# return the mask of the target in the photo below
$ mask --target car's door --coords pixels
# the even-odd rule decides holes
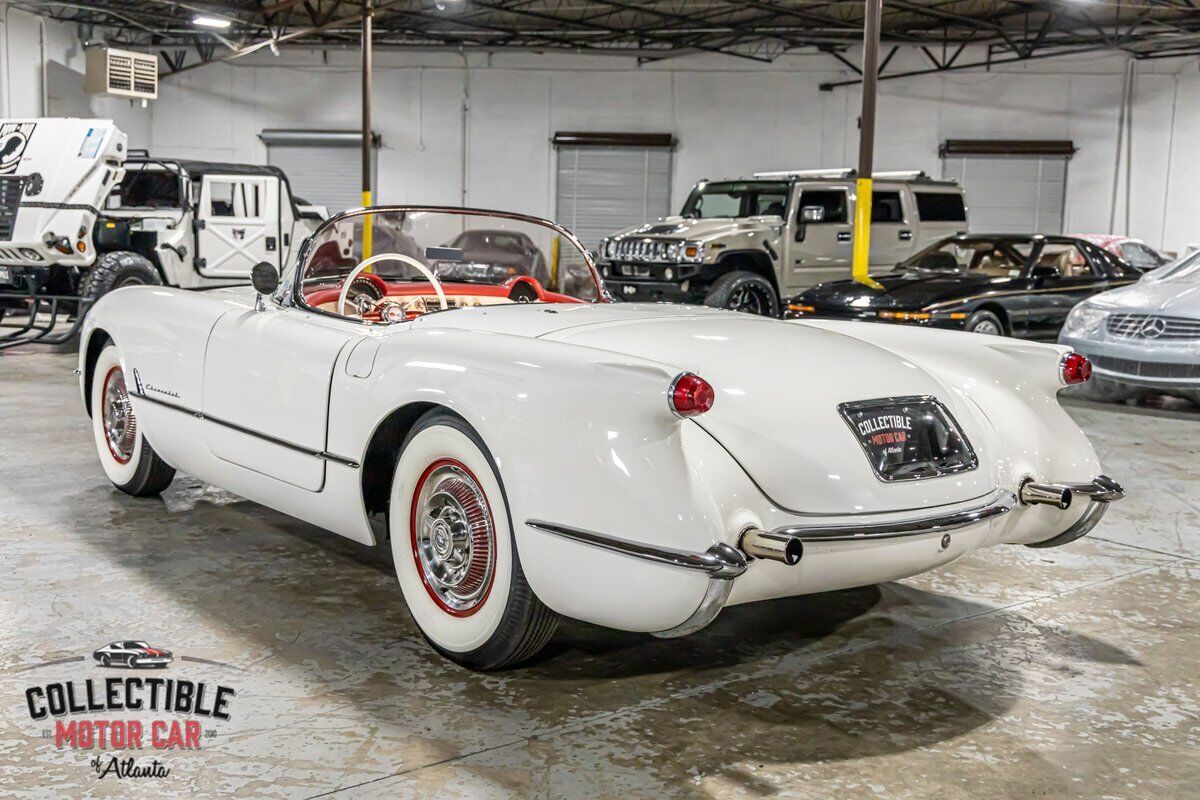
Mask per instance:
[[[201,177],[199,197],[195,210],[197,251],[196,266],[204,277],[248,279],[253,265],[264,260],[280,269],[280,199],[278,178],[268,175],[206,174]]]
[[[852,219],[848,187],[835,183],[805,183],[800,186],[796,202],[791,206],[789,225],[792,240],[787,248],[790,268],[787,272],[788,291],[792,292],[824,281],[839,280],[849,277],[852,253]]]
[[[207,421],[205,433],[209,449],[216,457],[308,491],[320,491],[324,485],[330,386],[335,363],[345,344],[360,337],[360,326],[355,323],[269,302],[261,312],[251,309],[230,311],[220,318],[211,331],[204,361],[203,390],[203,413]]]
[[[1079,302],[1107,287],[1107,277],[1095,267],[1075,243],[1051,241],[1043,245],[1030,266],[1029,278],[1033,281],[1029,301],[1028,335],[1037,338],[1055,338],[1071,309]]]
[[[903,200],[903,193],[897,188],[885,187],[872,192],[872,215],[870,241],[870,265],[891,268],[909,256],[912,252],[914,231],[907,218],[910,211],[906,210]]]

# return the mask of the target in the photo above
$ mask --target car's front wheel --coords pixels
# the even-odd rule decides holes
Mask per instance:
[[[1005,329],[1003,323],[995,313],[985,310],[973,312],[964,325],[966,331],[989,335],[1005,335]]]
[[[491,455],[479,434],[463,419],[446,411],[431,411],[420,419],[406,438],[395,472],[390,495],[389,530],[394,562],[405,601],[422,634],[444,656],[469,669],[486,670],[510,666],[532,657],[550,640],[557,623],[557,615],[540,602],[524,578],[512,533],[512,523],[499,473]]]
[[[779,299],[772,283],[759,274],[743,270],[738,270],[722,276],[713,284],[705,299],[704,304],[716,308],[722,308],[775,318],[779,316]]]
[[[148,496],[155,495],[166,489],[173,479],[175,470],[160,458],[145,438],[134,412],[121,362],[115,345],[110,342],[103,348],[94,366],[91,388],[91,411],[94,439],[102,466],[108,478],[121,491],[134,496]]]
[[[106,668],[111,666],[111,658],[107,654],[103,654],[99,659],[101,666]]]

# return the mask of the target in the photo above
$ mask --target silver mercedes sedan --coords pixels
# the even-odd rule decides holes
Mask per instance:
[[[1057,341],[1088,357],[1093,367],[1093,375],[1082,394],[1096,400],[1116,401],[1144,394],[1166,394],[1180,396],[1200,405],[1200,255],[1199,251],[1146,275],[1135,284],[1099,294],[1076,305],[1067,318]]]

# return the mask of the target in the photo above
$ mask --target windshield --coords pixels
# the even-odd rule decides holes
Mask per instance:
[[[1026,263],[1032,244],[1027,240],[963,239],[947,239],[928,247],[897,266],[898,270],[916,270],[966,273],[970,272],[996,277],[1014,277],[1020,273]]]
[[[393,323],[409,320],[426,313],[459,308],[524,303],[576,303],[601,301],[603,297],[592,263],[574,236],[552,224],[532,217],[459,209],[387,208],[369,212],[351,211],[329,220],[312,238],[300,276],[299,301],[313,309],[370,322]]]
[[[113,188],[105,204],[107,209],[134,208],[180,208],[182,204],[180,193],[180,177],[178,173],[158,168],[129,168],[120,183]]]
[[[733,218],[766,215],[784,216],[789,184],[784,182],[742,181],[729,182],[703,183],[694,188],[683,207],[682,216],[696,218],[728,217]]]
[[[1148,273],[1142,280],[1153,281],[1169,280],[1174,281],[1200,282],[1200,249],[1179,259],[1173,263],[1162,267],[1153,272]]]

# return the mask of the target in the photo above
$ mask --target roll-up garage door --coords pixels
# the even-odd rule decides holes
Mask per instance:
[[[267,146],[268,163],[283,170],[288,177],[293,193],[311,203],[326,206],[331,214],[362,206],[360,132],[352,131],[264,130],[260,137]],[[372,151],[372,184],[378,197],[377,169],[376,165],[379,140],[376,134]]]
[[[586,247],[594,250],[601,238],[619,230],[670,214],[672,139],[669,135],[558,134],[555,138],[557,149],[557,221],[577,235]]]
[[[969,209],[970,226],[973,232],[1000,233],[1033,233],[1058,234],[1063,232],[1068,160],[1074,149],[1070,142],[1010,142],[979,140],[968,142],[949,140],[942,148],[944,177],[955,180],[963,187]]]

